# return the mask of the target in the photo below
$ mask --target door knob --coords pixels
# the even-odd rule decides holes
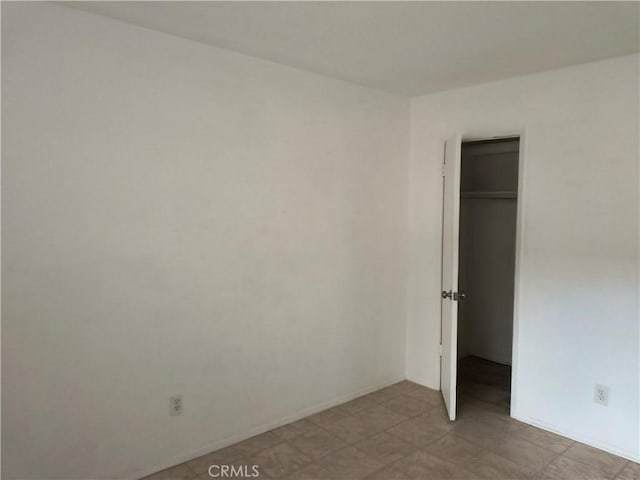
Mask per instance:
[[[454,301],[464,300],[466,298],[466,294],[464,291],[456,292],[450,290],[448,291],[442,291],[441,295],[443,299],[449,298]]]

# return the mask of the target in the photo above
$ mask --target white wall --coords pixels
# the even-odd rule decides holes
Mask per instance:
[[[182,461],[355,394],[404,377],[407,177],[409,103],[397,97],[54,5],[2,3],[3,274],[3,478],[131,478]],[[168,398],[180,392],[186,409],[181,416],[168,417]]]
[[[639,57],[634,55],[412,99],[412,110],[409,194],[408,376],[434,388],[439,386],[439,329],[441,181],[440,172],[444,137],[459,130],[466,138],[501,135],[524,130],[524,170],[520,200],[523,206],[523,241],[521,245],[520,286],[517,309],[518,343],[513,347],[516,372],[514,416],[630,458],[638,459],[639,391],[638,271],[639,165],[638,71]],[[609,385],[611,398],[608,408],[592,402],[595,383]]]

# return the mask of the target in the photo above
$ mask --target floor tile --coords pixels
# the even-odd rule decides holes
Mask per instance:
[[[290,423],[275,429],[271,432],[278,437],[283,440],[289,440],[297,436],[310,432],[317,428],[317,425],[313,423],[306,419],[303,419]]]
[[[474,479],[478,478],[471,472],[454,463],[448,462],[440,458],[423,451],[419,451],[411,455],[400,460],[392,465],[393,469],[397,472],[399,478],[411,480],[424,480],[428,479],[441,480],[458,479],[462,480],[467,479]]]
[[[285,480],[333,480],[330,473],[325,469],[316,463],[313,463],[306,466],[286,477],[284,476]],[[255,480],[260,480],[259,478]]]
[[[377,403],[384,403],[398,396],[412,392],[419,387],[417,384],[407,381],[402,381],[366,395],[367,398],[376,402]]]
[[[403,380],[392,385],[386,388],[386,390],[396,392],[400,394],[404,394],[412,391],[421,386],[414,382],[407,380]]]
[[[156,473],[146,477],[141,480],[191,480],[197,477],[197,474],[186,464],[181,464],[170,468]]]
[[[225,448],[196,458],[186,463],[198,475],[206,474],[211,465],[217,465],[230,464],[241,457],[237,451],[231,450],[230,449],[229,454],[225,454]]]
[[[604,472],[611,477],[615,476],[625,465],[627,460],[622,458],[580,443],[575,442],[563,455],[564,457],[579,461],[588,465],[593,466]]]
[[[494,453],[490,452],[481,457],[476,461],[469,463],[466,467],[480,478],[490,480],[516,480],[533,478],[534,470],[517,464]]]
[[[497,411],[498,407],[494,404],[482,401],[472,397],[466,394],[458,388],[457,395],[457,417],[462,418],[465,416],[474,416],[479,413],[487,411]]]
[[[566,480],[570,479],[589,480],[607,480],[611,477],[597,468],[572,459],[560,456],[544,468],[536,478],[548,480]]]
[[[462,392],[467,395],[489,403],[500,404],[509,404],[510,400],[510,396],[509,392],[495,387],[474,382],[465,382],[460,384],[459,389]]]
[[[315,429],[310,431],[303,435],[298,436],[290,441],[292,445],[306,455],[314,459],[319,458],[334,450],[348,446],[339,437],[320,427],[316,427]]]
[[[459,360],[458,365],[458,371],[459,379],[464,380],[470,379],[509,391],[511,380],[511,366],[500,364],[472,356],[468,356]]]
[[[427,387],[422,386],[418,386],[405,394],[406,395],[424,401],[432,405],[439,405],[443,403],[442,395],[440,391],[434,390]]]
[[[459,400],[457,411],[457,420],[463,420],[472,419],[490,425],[497,429],[506,433],[514,433],[527,427],[527,425],[510,417],[509,408],[503,407],[476,399],[462,396]]]
[[[343,441],[349,443],[354,443],[376,434],[385,429],[376,427],[369,422],[369,417],[358,414],[357,415],[349,416],[333,423],[324,426],[324,428],[331,432]]]
[[[305,419],[315,424],[320,426],[327,425],[350,416],[349,414],[344,411],[339,407],[334,407],[310,416]]]
[[[382,464],[389,464],[413,453],[417,447],[397,437],[395,437],[385,432],[379,434],[357,443],[354,446],[368,455],[374,458]]]
[[[616,480],[640,480],[640,465],[634,462],[629,461],[619,474],[617,475]]]
[[[228,457],[226,458],[236,458],[239,456],[243,456],[250,455],[261,450],[275,445],[281,442],[282,440],[272,432],[266,432],[230,446],[218,451],[219,453]]]
[[[449,418],[448,413],[443,403],[437,406],[433,407],[422,415],[420,416],[423,418],[428,419],[431,425],[447,430],[451,430],[457,425],[457,421],[455,422],[450,421]]]
[[[413,444],[421,448],[426,446],[442,437],[448,433],[449,429],[434,425],[426,415],[422,415],[403,422],[388,430],[389,433],[395,436]]]
[[[383,430],[391,427],[408,419],[409,417],[393,411],[384,405],[377,405],[358,414],[361,418],[365,419],[370,425],[376,429]]]
[[[349,414],[355,414],[367,409],[374,407],[379,404],[366,396],[362,396],[350,401],[340,405],[341,410]]]
[[[364,453],[354,447],[348,447],[331,453],[317,462],[320,466],[328,472],[332,479],[341,479],[345,480],[350,479],[361,479],[380,469],[383,465],[375,459]]]
[[[450,433],[435,442],[427,446],[424,450],[429,453],[437,456],[452,463],[467,464],[480,458],[487,450],[485,447],[478,445],[467,440],[452,433]]]
[[[501,415],[503,416],[489,414],[483,415],[482,414],[473,418],[477,421],[489,426],[502,435],[519,432],[527,428],[527,425],[512,418],[506,415]]]
[[[407,419],[407,417],[398,414],[380,405],[376,405],[376,407],[364,411],[352,416],[347,417],[328,425],[323,426],[328,430],[347,443],[354,443],[383,431]]]
[[[399,470],[395,463],[383,468],[364,478],[367,480],[411,480],[404,471]]]
[[[523,428],[513,434],[528,441],[536,445],[552,451],[558,454],[562,453],[570,447],[574,442],[566,437],[562,437],[553,433],[535,427],[529,426]]]
[[[258,465],[261,471],[264,471],[270,478],[281,478],[292,473],[297,470],[310,463],[311,459],[290,445],[284,442],[274,446],[263,450],[249,457],[249,463]]]
[[[528,441],[510,434],[502,441],[492,448],[493,452],[498,455],[531,470],[535,471],[539,470],[553,460],[558,455],[554,452],[538,446]]]
[[[399,414],[409,417],[413,417],[426,412],[428,410],[434,407],[433,404],[425,400],[403,394],[390,400],[383,404],[385,407]]]
[[[454,422],[455,424],[452,429],[454,433],[468,440],[480,445],[484,445],[497,442],[504,438],[506,434],[503,430],[479,421],[471,419],[465,419]]]

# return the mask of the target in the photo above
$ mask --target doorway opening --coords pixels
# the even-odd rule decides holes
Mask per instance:
[[[465,408],[483,401],[494,405],[506,413],[510,412],[514,306],[519,159],[520,139],[516,138],[463,142],[461,152],[458,262],[458,289],[463,300],[458,303],[457,360],[457,409],[459,415],[464,415]]]

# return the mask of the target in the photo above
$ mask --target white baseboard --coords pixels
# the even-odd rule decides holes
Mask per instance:
[[[440,388],[429,384],[430,383],[423,379],[418,377],[408,376],[407,379],[408,380],[412,382],[416,383],[422,386],[424,386],[433,390],[440,391]]]
[[[139,479],[174,466],[247,439],[327,409],[366,394],[404,380],[407,378],[403,376],[391,379],[378,384],[361,389],[325,402],[320,403],[287,416],[226,438],[206,445],[193,451],[185,452],[179,455],[173,457],[166,462],[147,468],[126,472],[121,475],[113,478],[132,479]]]
[[[517,420],[530,425],[590,446],[627,459],[637,463],[640,462],[640,457],[637,452],[632,452],[598,440],[573,431],[569,431],[565,430],[541,420],[524,416],[517,415],[512,411],[511,416]]]

